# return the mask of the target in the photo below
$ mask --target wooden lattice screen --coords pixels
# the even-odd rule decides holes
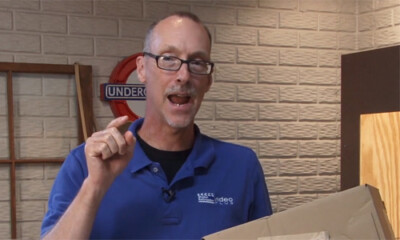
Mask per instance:
[[[8,137],[9,159],[0,159],[0,164],[8,164],[10,167],[10,190],[11,236],[13,239],[17,238],[16,195],[16,165],[19,164],[46,163],[59,163],[63,162],[64,158],[28,159],[30,158],[19,159],[16,157],[15,146],[14,123],[13,89],[13,73],[28,73],[51,74],[57,74],[74,75],[80,84],[76,85],[78,94],[77,92],[78,109],[77,113],[78,119],[78,139],[79,143],[84,141],[85,136],[89,136],[95,131],[95,127],[93,114],[92,85],[92,67],[85,65],[40,64],[22,63],[10,63],[0,62],[0,72],[5,72],[7,75],[7,99],[8,105],[7,109],[8,115]],[[85,115],[82,119],[82,112]]]

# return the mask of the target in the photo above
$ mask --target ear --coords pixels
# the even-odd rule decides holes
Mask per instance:
[[[208,77],[208,81],[207,79],[208,83],[207,84],[206,91],[204,92],[208,92],[209,91],[211,86],[213,82],[213,79],[211,73]]]
[[[143,85],[146,81],[145,75],[144,56],[138,56],[136,59],[136,61],[137,69],[136,69],[139,81],[143,83]]]

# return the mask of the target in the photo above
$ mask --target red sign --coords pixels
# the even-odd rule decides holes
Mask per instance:
[[[109,84],[101,84],[101,100],[109,100],[110,106],[113,113],[116,117],[128,115],[130,121],[134,121],[140,117],[132,111],[129,107],[126,99],[116,99],[118,100],[107,99],[106,94],[106,86],[110,84],[117,85],[121,84],[121,86],[125,85],[128,79],[132,72],[136,70],[137,67],[136,62],[136,58],[143,55],[143,53],[136,53],[136,54],[129,56],[119,63],[117,65],[114,69],[111,75],[109,80]]]

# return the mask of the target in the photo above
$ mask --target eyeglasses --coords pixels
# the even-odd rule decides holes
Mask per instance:
[[[177,57],[171,56],[159,55],[155,55],[151,53],[147,52],[143,52],[143,54],[151,57],[155,59],[157,63],[158,68],[169,71],[178,71],[181,67],[184,62],[188,65],[189,72],[200,75],[210,75],[213,69],[214,63],[208,61],[191,59],[187,60],[183,60]]]

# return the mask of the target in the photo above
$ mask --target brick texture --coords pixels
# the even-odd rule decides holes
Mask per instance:
[[[24,202],[20,202],[17,206],[17,221],[40,221],[42,218],[43,211],[45,210],[45,202],[41,201],[38,202],[34,201],[28,201]]]
[[[67,33],[67,17],[62,15],[45,15],[34,13],[17,13],[15,17],[15,25],[17,30],[26,31],[42,32],[53,33]]]
[[[84,35],[107,36],[118,36],[118,21],[115,19],[104,18],[82,17],[73,17],[73,16],[69,18],[69,30],[71,34],[78,35]]]
[[[296,103],[294,102],[311,103],[316,103],[317,101],[317,96],[318,92],[316,87],[293,86],[292,86],[283,86],[279,88],[279,102],[289,102]]]
[[[5,1],[0,1],[0,7],[3,8],[13,9],[30,10],[39,10],[40,8],[40,0],[3,0]]]
[[[262,45],[272,46],[283,47],[297,47],[299,42],[298,37],[298,32],[293,30],[267,30],[261,29],[263,30],[259,30],[259,44]]]
[[[97,56],[124,56],[128,57],[130,53],[135,52],[139,52],[143,49],[143,45],[142,41],[136,40],[126,40],[122,41],[117,39],[103,39],[100,38],[96,39],[96,47],[95,51]],[[127,49],[129,49],[129,52],[127,52]]]
[[[340,67],[341,63],[341,53],[334,50],[328,51],[330,50],[324,51],[326,50],[322,50],[318,51],[318,66],[321,67],[331,67],[336,68]]]
[[[1,137],[0,140],[0,157],[4,159],[6,159],[10,157],[9,153],[9,149],[8,138],[4,137]]]
[[[28,164],[24,165],[17,165],[16,168],[16,179],[21,180],[39,179],[43,179],[44,175],[43,166],[43,164]]]
[[[301,123],[295,122],[297,123],[284,123],[280,124],[279,131],[279,138],[282,139],[316,139],[318,135],[318,131],[317,124],[313,123]]]
[[[0,216],[2,216],[2,221],[6,222],[10,221],[10,203],[8,202],[0,202]]]
[[[22,97],[18,100],[18,104],[17,106],[19,110],[19,115],[30,116],[68,116],[69,112],[68,103],[68,99],[62,98],[44,98],[26,97]],[[35,106],[34,108],[31,106]]]
[[[287,0],[283,1],[279,0],[259,0],[260,7],[264,8],[281,9],[285,9],[292,10],[297,9],[298,5],[298,0]]]
[[[245,25],[261,27],[268,27],[273,28],[277,27],[278,23],[278,14],[276,11],[258,10],[248,9],[238,10],[238,20],[237,20],[239,25]]]
[[[259,118],[260,120],[281,121],[294,121],[298,120],[298,105],[296,104],[261,104],[259,107]]]
[[[256,102],[276,102],[278,99],[278,87],[274,86],[270,86],[250,85],[244,85],[238,87],[237,101]]]
[[[21,229],[20,232],[20,237],[26,239],[33,238],[36,236],[40,236],[40,229],[41,225],[39,221],[31,222],[24,221],[16,225]]]
[[[298,49],[294,50],[290,49],[284,49],[280,50],[280,59],[279,64],[282,65],[303,66],[312,67],[316,67],[318,62],[318,58],[317,51],[313,50],[308,50]]]
[[[236,14],[235,9],[231,8],[214,7],[208,6],[195,6],[193,10],[194,13],[198,15],[200,19],[204,19],[205,24],[206,23],[221,24],[229,24],[229,25],[233,24],[236,20],[235,18]]]
[[[316,175],[318,170],[318,161],[314,159],[284,159],[280,161],[279,174],[281,176],[291,176],[302,175],[300,176],[309,175]]]
[[[236,59],[236,48],[233,46],[217,44],[213,44],[213,49],[211,57],[212,58],[214,62],[221,63],[234,63]]]
[[[278,124],[274,123],[240,123],[238,126],[238,138],[241,139],[277,139],[278,135]]]
[[[44,11],[53,12],[59,12],[72,13],[85,14],[92,13],[93,6],[93,2],[89,1],[83,1],[78,4],[76,2],[72,1],[58,1],[44,0],[46,1],[42,1],[42,6]]]
[[[319,29],[324,31],[328,31],[349,32],[355,32],[357,29],[356,20],[356,16],[354,15],[342,14],[321,14],[319,17]]]
[[[216,122],[202,121],[198,123],[198,125],[202,132],[206,132],[209,136],[218,137],[222,139],[235,139],[236,137],[236,124],[234,123],[224,123]]]
[[[0,201],[3,201],[10,200],[10,192],[9,181],[5,180],[0,180],[1,185],[0,190]]]
[[[319,85],[339,85],[340,83],[339,79],[338,78],[338,70],[333,68],[301,68],[299,71],[299,80],[300,84]]]
[[[257,33],[256,29],[252,28],[242,27],[220,26],[222,27],[217,27],[216,30],[215,42],[220,43],[231,43],[236,44],[251,45],[255,45],[257,41]]]
[[[114,16],[129,17],[140,18],[142,15],[143,6],[142,5],[142,1],[134,0],[135,1],[125,0],[116,0],[112,1],[104,0],[99,0],[101,1],[96,1],[96,3],[94,9],[95,10],[95,14],[99,16]],[[90,3],[93,1],[89,1]],[[148,10],[151,11],[151,9]]]
[[[216,82],[225,82],[246,83],[254,83],[256,82],[257,74],[257,69],[255,66],[241,65],[224,65],[220,64],[222,65],[217,66],[215,71],[214,78]]]
[[[261,52],[259,48],[239,48],[238,51],[238,62],[241,63],[263,64],[272,65],[276,65],[278,62],[279,51],[276,49],[267,48],[262,51]]]
[[[213,120],[213,119],[215,115],[215,104],[211,102],[203,102],[202,105],[197,114],[196,117],[197,120]]]
[[[53,163],[49,164],[45,164],[44,167],[44,175],[45,179],[55,179],[56,176],[59,171],[61,164],[57,163]]]
[[[48,54],[55,54],[86,55],[88,56],[93,55],[94,49],[93,39],[89,38],[75,37],[51,36],[47,36],[43,38],[44,46],[44,52]]]
[[[206,100],[211,101],[234,101],[236,97],[236,91],[237,87],[233,84],[227,83],[222,83],[214,82],[210,90],[206,93],[205,98]]]
[[[303,48],[308,48],[329,49],[336,49],[337,47],[337,35],[336,33],[324,32],[312,33],[314,32],[303,32],[301,33],[300,34],[300,47]]]
[[[13,13],[9,12],[0,11],[0,29],[10,30],[12,27],[12,14]]]
[[[262,67],[264,68],[259,68],[259,77],[258,79],[259,83],[265,83],[284,84],[297,84],[298,82],[299,75],[298,68],[296,67]]]
[[[257,114],[257,106],[256,104],[248,103],[217,103],[216,106],[216,117],[217,119],[232,120],[256,120]]]
[[[11,224],[7,222],[0,222],[0,238],[5,239],[11,239]]]
[[[96,124],[100,130],[114,117],[107,103],[100,101],[98,84],[107,82],[116,64],[126,57],[141,51],[147,27],[156,19],[170,12],[181,10],[191,11],[199,15],[211,31],[213,47],[211,57],[216,64],[213,74],[213,83],[197,116],[196,121],[202,132],[213,137],[250,147],[257,153],[264,171],[270,193],[274,211],[282,211],[339,191],[340,181],[340,76],[341,58],[342,54],[400,44],[400,4],[398,0],[379,1],[375,0],[278,0],[218,1],[84,0],[71,1],[37,0],[2,0],[0,4],[0,61],[15,62],[72,64],[76,62],[93,66],[94,97],[93,101]],[[15,74],[13,78],[15,118],[16,154],[18,158],[65,157],[72,148],[77,145],[77,110],[74,77],[65,78],[53,75]],[[18,239],[39,239],[40,222],[45,211],[48,193],[61,164],[20,164],[17,168]],[[11,239],[8,209],[10,205],[9,168],[8,164],[0,164],[0,214],[7,217],[0,219],[0,239]],[[0,72],[0,160],[9,158],[6,87],[6,74]]]
[[[296,195],[283,195],[279,197],[279,204],[278,211],[282,211],[298,206],[302,205],[305,202],[310,202],[317,199],[317,198],[316,194],[298,194]]]
[[[145,36],[147,31],[148,26],[151,24],[151,21],[145,21],[141,20],[141,21],[126,19],[121,19],[120,24],[120,35],[123,37],[144,39]]]
[[[29,34],[9,33],[0,33],[0,51],[15,52],[37,53],[40,53],[40,36],[38,35]]]
[[[282,12],[284,11],[280,12],[280,27],[283,28],[304,29],[313,30],[317,30],[318,26],[318,14],[314,13],[289,12]]]
[[[268,189],[271,194],[293,194],[298,192],[298,177],[271,177],[267,178],[268,185]]]

